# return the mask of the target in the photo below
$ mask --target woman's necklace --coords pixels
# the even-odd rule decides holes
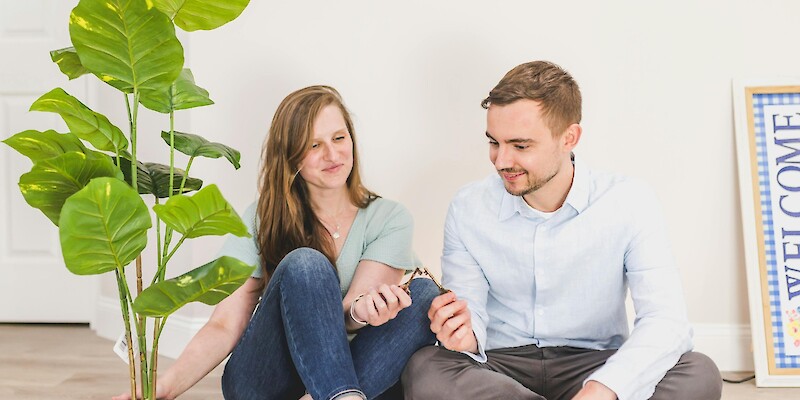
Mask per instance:
[[[335,218],[334,217],[334,222],[336,227],[335,231],[330,233],[331,237],[335,240],[340,238],[341,234],[340,233],[340,225],[337,219]]]
[[[340,234],[341,227],[337,217],[331,216],[326,214],[329,220],[333,220],[334,226],[335,224],[335,229],[336,230],[332,231],[326,226],[330,224],[331,223],[326,223],[324,224],[326,229],[334,240],[339,239],[341,236],[341,232]],[[335,215],[339,216],[342,212],[341,210],[340,212]]]

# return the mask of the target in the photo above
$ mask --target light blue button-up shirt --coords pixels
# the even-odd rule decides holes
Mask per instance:
[[[605,364],[587,379],[599,381],[616,392],[620,400],[649,398],[664,375],[692,345],[679,274],[674,264],[661,211],[654,193],[641,182],[616,175],[591,171],[576,161],[573,183],[563,206],[547,219],[530,208],[521,197],[508,194],[499,176],[495,175],[462,188],[451,203],[446,221],[442,262],[443,284],[468,302],[480,354],[466,353],[479,362],[486,362],[486,350],[534,344],[540,347],[569,346],[592,349],[619,349]],[[629,287],[637,315],[633,331],[629,333],[624,300]]]

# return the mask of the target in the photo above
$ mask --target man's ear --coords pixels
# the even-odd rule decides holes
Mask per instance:
[[[578,144],[581,137],[582,131],[582,127],[578,124],[572,124],[568,126],[561,138],[562,144],[565,148],[565,150],[572,151]]]

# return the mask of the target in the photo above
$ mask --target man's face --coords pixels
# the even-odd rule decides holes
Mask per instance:
[[[506,189],[511,195],[524,196],[545,187],[559,172],[564,160],[565,150],[560,138],[554,138],[541,113],[539,102],[528,100],[519,100],[506,105],[490,105],[488,110],[486,135],[489,139],[490,159],[503,180]],[[565,151],[568,158],[569,151]]]

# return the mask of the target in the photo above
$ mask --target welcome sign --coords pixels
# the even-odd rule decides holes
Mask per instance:
[[[797,83],[734,82],[737,152],[747,275],[756,380],[757,386],[800,386],[800,79]]]

